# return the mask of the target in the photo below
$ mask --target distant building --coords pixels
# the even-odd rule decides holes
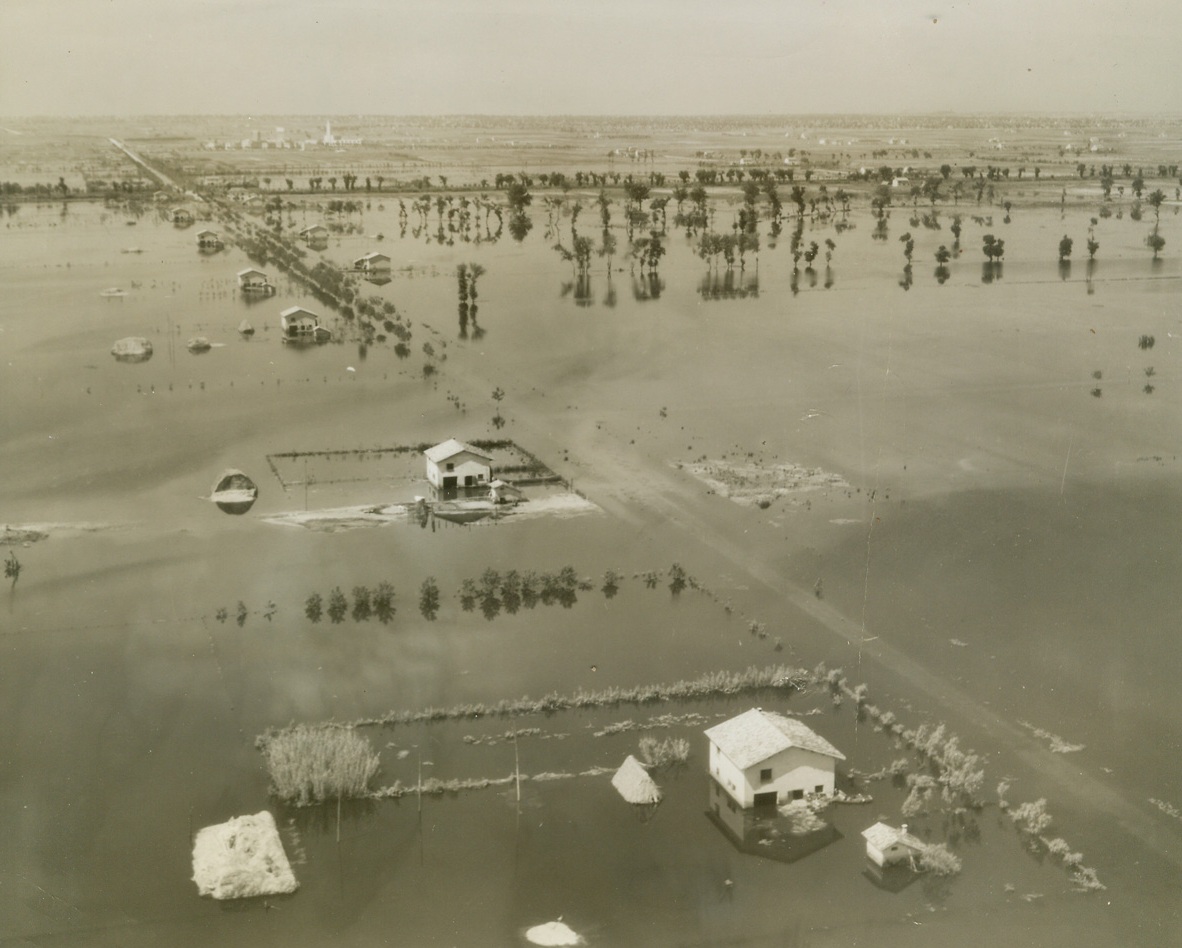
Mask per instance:
[[[320,327],[319,318],[317,314],[298,306],[294,306],[280,312],[280,324],[284,342],[318,341],[328,336],[328,331]]]
[[[486,486],[491,480],[491,457],[477,449],[455,439],[450,439],[424,451],[428,481],[437,489],[448,490],[464,487]]]
[[[354,268],[365,272],[384,271],[388,271],[391,266],[391,259],[388,255],[378,252],[371,251],[354,261]]]
[[[300,235],[304,238],[307,243],[314,243],[326,241],[329,235],[328,228],[321,224],[315,224],[304,228],[300,231]]]
[[[258,293],[269,294],[275,292],[275,287],[269,283],[266,272],[250,266],[238,272],[237,277],[240,289],[246,293]]]
[[[867,856],[876,865],[882,867],[904,862],[909,862],[920,855],[925,847],[923,841],[909,833],[906,823],[899,830],[882,822],[878,822],[862,832],[866,845]]]
[[[203,229],[196,234],[197,243],[199,248],[204,249],[219,249],[224,245],[221,236],[216,231],[209,229]]]
[[[362,138],[358,137],[338,137],[332,132],[330,122],[326,121],[325,132],[320,143],[325,146],[334,147],[344,145],[358,145],[362,144]]]
[[[801,799],[811,794],[833,794],[837,761],[846,759],[842,753],[800,721],[758,708],[754,708],[705,731],[709,744],[709,765],[711,775],[741,807],[770,806]]]
[[[192,224],[194,219],[192,214],[187,208],[180,207],[172,209],[170,216],[174,224],[181,225],[187,225]]]

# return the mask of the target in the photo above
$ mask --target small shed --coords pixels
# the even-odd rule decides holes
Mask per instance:
[[[173,223],[179,225],[187,225],[192,224],[194,219],[192,214],[187,208],[181,207],[171,209],[170,216]]]
[[[861,833],[866,841],[866,852],[869,859],[876,865],[881,867],[894,865],[903,862],[911,862],[920,855],[925,847],[924,842],[908,832],[908,827],[906,823],[897,829],[883,822],[878,822]]]
[[[354,261],[354,269],[360,270],[366,272],[388,271],[391,267],[391,257],[385,254],[373,250]]]
[[[709,744],[709,764],[711,776],[723,787],[740,807],[773,806],[815,794],[832,795],[835,784],[836,762],[846,758],[833,745],[799,721],[761,708],[754,708],[705,731]]]
[[[629,755],[621,766],[612,777],[612,785],[628,803],[639,805],[650,805],[659,803],[662,799],[660,790],[643,766],[633,755]]]
[[[211,249],[221,248],[224,244],[219,233],[210,229],[203,229],[196,234],[197,243],[200,248]]]
[[[524,501],[524,494],[519,488],[498,478],[492,480],[489,485],[490,498],[494,504],[516,504]]]
[[[491,457],[474,447],[453,438],[429,448],[424,452],[428,481],[438,489],[447,490],[462,487],[486,487],[491,480]]]

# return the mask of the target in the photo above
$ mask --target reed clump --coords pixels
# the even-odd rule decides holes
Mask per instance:
[[[367,739],[346,727],[307,726],[301,723],[259,738],[256,744],[263,753],[271,781],[271,792],[283,802],[296,806],[310,806],[336,799],[349,799],[369,796],[369,782],[379,770],[379,758]]]
[[[684,763],[689,759],[691,749],[689,741],[683,738],[671,738],[660,739],[650,736],[643,736],[639,742],[639,750],[644,763],[651,768],[662,768]]]

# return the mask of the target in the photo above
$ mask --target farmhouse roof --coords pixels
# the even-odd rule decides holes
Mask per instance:
[[[776,713],[755,708],[705,731],[706,736],[737,766],[744,770],[785,750],[796,747],[841,760],[846,759],[840,751],[801,722]]]
[[[908,832],[905,824],[900,830],[882,822],[878,822],[862,832],[863,837],[873,846],[880,851],[884,851],[896,844],[900,844],[917,851],[923,850],[924,842]]]
[[[365,260],[384,259],[388,260],[390,259],[389,255],[383,253],[378,251],[370,251],[358,258],[359,261]]]
[[[612,778],[612,785],[628,803],[641,805],[658,803],[661,799],[660,790],[644,768],[634,756],[629,755]]]
[[[280,316],[288,318],[299,316],[306,316],[314,319],[318,319],[316,314],[300,306],[293,306],[281,311]]]
[[[463,452],[467,452],[491,461],[491,456],[467,444],[452,438],[428,449],[423,453],[427,459],[434,463],[438,463]]]
[[[266,276],[266,272],[253,267],[249,267],[239,271],[236,276],[241,277],[251,275],[255,275]]]

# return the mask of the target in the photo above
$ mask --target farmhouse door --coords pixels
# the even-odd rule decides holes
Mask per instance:
[[[754,803],[755,807],[775,807],[777,800],[777,793],[773,791],[757,793],[754,796]]]
[[[458,484],[458,476],[444,476],[442,485],[445,490],[450,489],[455,489]]]

